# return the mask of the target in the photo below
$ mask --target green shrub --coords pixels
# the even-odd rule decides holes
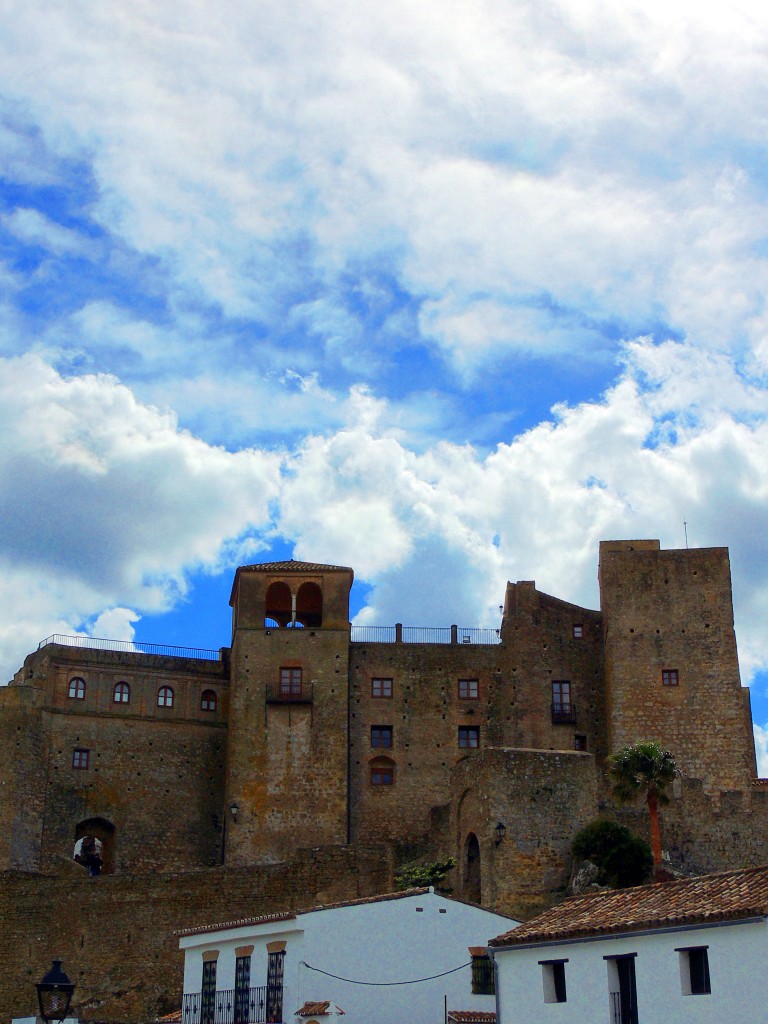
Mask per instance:
[[[649,844],[625,827],[615,822],[601,819],[590,823],[578,832],[573,843],[573,854],[576,859],[590,861],[600,869],[600,883],[616,888],[624,888],[641,884],[650,878],[653,870],[653,857]]]
[[[436,890],[440,890],[445,876],[455,865],[456,861],[452,857],[442,862],[438,861],[428,865],[411,866],[403,869],[395,874],[395,881],[398,891],[416,887],[434,886]]]

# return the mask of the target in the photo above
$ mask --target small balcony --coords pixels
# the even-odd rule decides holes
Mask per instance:
[[[551,718],[552,724],[576,724],[576,706],[572,703],[564,703],[553,703],[551,706]]]
[[[182,1013],[182,1024],[267,1024],[267,986],[259,986],[239,991],[233,990],[222,990],[205,996],[201,993],[187,993],[183,994]]]
[[[293,684],[289,685],[279,682],[269,682],[266,686],[266,703],[271,704],[313,704],[313,689],[312,682],[306,682],[302,681],[300,685]]]

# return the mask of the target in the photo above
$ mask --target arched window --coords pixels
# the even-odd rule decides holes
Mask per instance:
[[[212,690],[208,689],[203,692],[201,696],[200,706],[201,710],[215,712],[217,708],[217,694]]]
[[[265,626],[274,628],[274,626],[285,626],[290,623],[292,615],[292,601],[291,592],[287,584],[283,582],[273,582],[267,590],[265,613]]]
[[[309,628],[322,627],[323,598],[321,589],[315,582],[305,582],[299,588],[296,601],[296,622]]]
[[[172,688],[168,686],[163,686],[158,690],[157,703],[157,707],[173,707],[174,701],[174,692]]]
[[[391,758],[385,757],[377,757],[369,762],[370,774],[370,782],[372,786],[389,786],[394,785],[394,779],[395,763]]]
[[[113,692],[113,703],[126,704],[130,703],[130,687],[128,683],[124,681],[121,681],[115,684]]]
[[[84,679],[80,677],[73,677],[69,682],[68,697],[71,699],[77,699],[81,700],[85,698],[86,685]]]

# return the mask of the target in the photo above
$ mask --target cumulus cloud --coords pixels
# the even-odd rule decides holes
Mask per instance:
[[[46,634],[78,632],[92,618],[95,631],[113,627],[125,635],[138,612],[168,608],[186,591],[186,573],[193,567],[217,567],[224,546],[269,523],[269,504],[279,489],[280,455],[245,449],[234,454],[207,444],[178,429],[173,416],[140,404],[128,389],[109,377],[88,376],[65,380],[35,355],[0,362],[0,425],[4,439],[0,464],[0,486],[5,522],[0,552],[4,613],[0,636],[3,665],[9,665]]]

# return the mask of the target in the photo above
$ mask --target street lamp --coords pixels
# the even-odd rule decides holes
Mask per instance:
[[[52,967],[36,986],[41,1016],[45,1022],[62,1021],[67,1017],[75,987],[75,985],[61,968],[62,962],[59,958],[52,961]]]
[[[499,846],[505,836],[506,832],[506,826],[500,821],[496,826],[494,830],[496,838],[495,839],[495,845]]]

